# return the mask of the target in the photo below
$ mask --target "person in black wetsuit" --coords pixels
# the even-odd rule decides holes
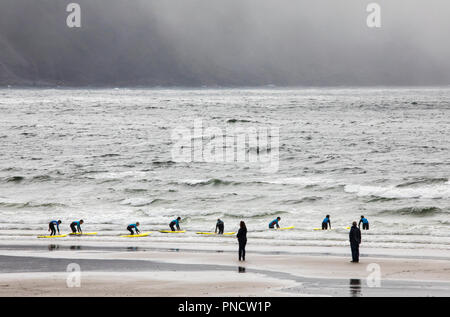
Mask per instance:
[[[361,242],[361,232],[357,225],[356,221],[354,221],[351,228],[349,233],[349,237],[352,255],[352,261],[350,262],[356,263],[360,262],[359,261],[359,246]]]
[[[237,234],[237,237],[239,245],[239,261],[245,261],[245,248],[247,241],[247,229],[244,221],[241,221],[240,224],[240,228]]]
[[[73,221],[70,226],[70,227],[72,231],[72,233],[76,233],[77,232],[82,233],[81,226],[84,222],[83,220],[78,220],[80,221]]]
[[[218,219],[216,224],[215,233],[222,234],[224,233],[224,222],[220,219]]]
[[[180,219],[181,221],[181,217],[178,217],[170,222],[169,226],[172,231],[176,231],[175,229],[175,225],[178,231],[180,231],[181,230],[179,224]]]
[[[53,221],[49,222],[49,230],[47,231],[51,231],[50,236],[56,235],[56,230],[58,231],[58,234],[60,234],[59,226],[62,222],[61,220],[55,221],[57,220],[51,220]],[[56,225],[56,228],[55,227]]]
[[[330,215],[326,215],[326,216],[323,221],[322,224],[322,230],[326,230],[328,229],[328,225],[329,225],[329,229],[331,229],[331,226]]]
[[[361,214],[361,218],[358,224],[358,228],[362,227],[361,226],[361,222],[363,224],[363,228],[361,229],[365,230],[369,230],[369,223],[367,219],[362,215]]]

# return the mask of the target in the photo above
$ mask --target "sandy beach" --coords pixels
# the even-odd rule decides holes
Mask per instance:
[[[360,263],[351,263],[345,248],[283,247],[271,253],[260,246],[248,247],[247,261],[239,262],[233,246],[216,244],[168,243],[128,242],[126,246],[115,243],[103,243],[96,245],[83,240],[76,243],[64,242],[50,245],[42,242],[31,242],[27,244],[17,243],[8,245],[3,243],[0,247],[0,296],[246,296],[421,296],[450,296],[450,253],[433,254],[404,250],[385,250],[368,249],[363,251]],[[67,272],[67,266],[72,263],[79,265],[79,287],[73,287],[73,272]]]

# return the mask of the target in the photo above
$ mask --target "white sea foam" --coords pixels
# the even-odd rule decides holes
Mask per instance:
[[[346,185],[344,188],[345,192],[350,193],[354,193],[358,196],[374,196],[386,198],[423,198],[427,199],[450,198],[450,184],[446,184],[444,185],[436,185],[416,187],[401,187],[401,188],[393,186],[384,187],[380,186],[356,185]]]

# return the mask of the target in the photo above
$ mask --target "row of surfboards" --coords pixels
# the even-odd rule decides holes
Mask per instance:
[[[96,235],[99,233],[95,232],[91,232],[83,233],[85,232],[81,233],[74,233],[55,235],[51,236],[47,235],[41,235],[37,237],[40,238],[59,238],[66,237],[69,235],[78,235],[76,236],[85,235]],[[153,232],[144,232],[146,233],[142,233],[133,235],[120,235],[120,237],[143,237],[148,236],[148,235]],[[187,231],[185,230],[175,231],[167,230],[159,230],[160,233],[184,233]],[[205,235],[217,235],[217,233],[213,232],[196,232],[196,234]],[[237,233],[235,232],[226,232],[222,234],[226,236],[229,235],[233,235]],[[280,228],[276,230],[287,230],[292,229],[295,227],[293,226],[291,227]]]
[[[40,238],[59,238],[66,237],[69,235],[74,235],[78,236],[83,235],[83,236],[88,235],[97,235],[97,232],[90,232],[84,233],[74,233],[55,235],[51,236],[47,235],[42,235],[37,237]],[[148,235],[153,232],[144,232],[146,233],[142,233],[133,235],[120,235],[120,237],[143,237],[148,236]],[[187,231],[185,230],[175,231],[167,230],[159,230],[160,233],[184,233]],[[217,235],[217,233],[213,232],[196,232],[196,234],[203,235]],[[278,228],[274,230],[288,230],[293,229],[296,227],[292,226],[288,227]],[[236,234],[236,232],[226,232],[222,235],[228,236]],[[322,228],[313,228],[313,230],[322,230]],[[350,229],[350,227],[346,227],[343,229]],[[334,230],[334,228],[332,229],[327,229],[330,230]]]

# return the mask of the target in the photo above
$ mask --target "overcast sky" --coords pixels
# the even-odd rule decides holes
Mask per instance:
[[[11,61],[23,63],[20,73],[29,66],[40,69],[33,74],[34,78],[44,77],[51,81],[55,76],[64,81],[70,81],[69,74],[78,81],[88,80],[99,84],[124,80],[124,84],[145,83],[212,85],[421,85],[450,84],[450,0],[385,0],[381,1],[347,0],[181,0],[1,0],[0,7],[4,15],[0,17],[0,71],[17,74],[17,66],[11,67]],[[65,6],[71,2],[78,2],[82,9],[82,26],[80,30],[68,29],[65,25]],[[381,28],[371,29],[366,26],[366,5],[374,1],[381,5]],[[28,39],[34,45],[28,47],[23,43]],[[43,67],[52,67],[52,72],[47,73]],[[22,15],[18,20],[11,12]]]

